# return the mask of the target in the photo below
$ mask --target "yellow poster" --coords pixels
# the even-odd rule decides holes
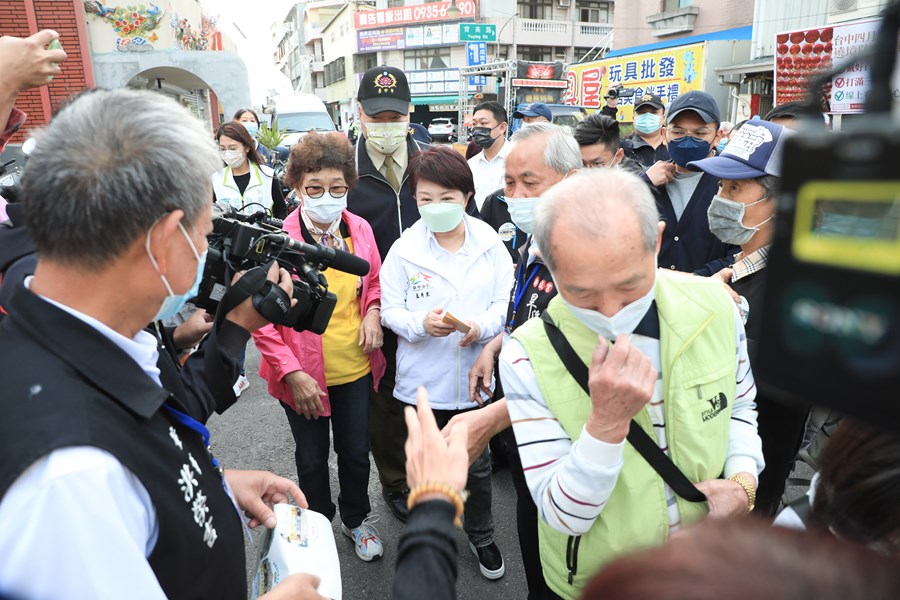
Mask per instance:
[[[702,89],[702,78],[705,56],[705,47],[703,43],[629,55],[569,66],[565,74],[568,85],[562,103],[572,105],[583,106],[591,112],[605,106],[604,93],[611,87],[618,85],[635,90],[635,97],[619,98],[617,119],[624,122],[633,122],[634,101],[645,94],[659,95],[666,105],[685,91]]]

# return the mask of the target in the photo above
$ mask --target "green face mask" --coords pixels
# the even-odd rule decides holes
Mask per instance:
[[[451,231],[462,221],[464,213],[464,207],[460,204],[449,202],[431,203],[420,206],[419,211],[421,217],[426,226],[433,232],[440,233]]]

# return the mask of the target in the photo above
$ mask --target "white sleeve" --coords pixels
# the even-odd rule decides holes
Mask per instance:
[[[579,440],[574,443],[546,404],[524,348],[514,339],[510,339],[504,346],[500,356],[499,367],[508,409],[516,439],[527,484],[542,519],[555,529],[569,535],[578,535],[586,533],[600,514],[614,488],[623,465],[624,440],[618,444],[609,444],[593,438],[583,427]]]
[[[428,337],[425,331],[423,321],[428,312],[420,311],[408,311],[406,301],[406,297],[409,281],[404,275],[404,270],[398,254],[392,250],[387,254],[379,275],[381,288],[381,319],[382,325],[392,330],[399,336],[411,342],[418,342]]]
[[[138,479],[109,453],[94,447],[72,447],[55,451],[34,463],[14,482],[0,502],[0,587],[5,595],[36,600],[63,598],[71,599],[124,598],[147,600],[164,600],[165,596],[147,560],[159,536],[157,517],[148,493]]]
[[[494,249],[493,266],[495,275],[493,288],[491,292],[491,304],[487,311],[473,319],[478,323],[481,333],[478,343],[487,343],[502,332],[509,304],[510,291],[513,281],[513,266],[511,257],[502,242]]]
[[[734,313],[737,344],[736,351],[736,387],[735,400],[730,421],[728,449],[723,476],[727,478],[739,472],[747,472],[758,476],[765,466],[762,451],[762,443],[757,430],[756,387],[749,359],[746,335],[740,312],[735,305]]]

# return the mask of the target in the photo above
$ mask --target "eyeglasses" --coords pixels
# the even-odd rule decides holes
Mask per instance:
[[[308,197],[313,198],[319,198],[323,196],[326,190],[321,186],[306,186],[304,189]],[[327,190],[330,196],[335,199],[343,197],[348,191],[348,186],[332,186]]]
[[[706,139],[714,130],[706,127],[693,130],[688,130],[676,127],[667,128],[670,139],[681,139],[688,135],[689,135],[696,140],[701,141],[706,141]]]

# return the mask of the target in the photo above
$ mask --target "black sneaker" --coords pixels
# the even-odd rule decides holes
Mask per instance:
[[[483,576],[490,580],[496,580],[502,577],[505,572],[505,566],[502,556],[496,543],[492,542],[487,546],[476,548],[470,541],[469,546],[472,552],[478,558],[480,570]]]
[[[404,523],[408,521],[409,511],[407,505],[409,490],[390,492],[383,490],[382,495],[391,513],[398,519]]]

